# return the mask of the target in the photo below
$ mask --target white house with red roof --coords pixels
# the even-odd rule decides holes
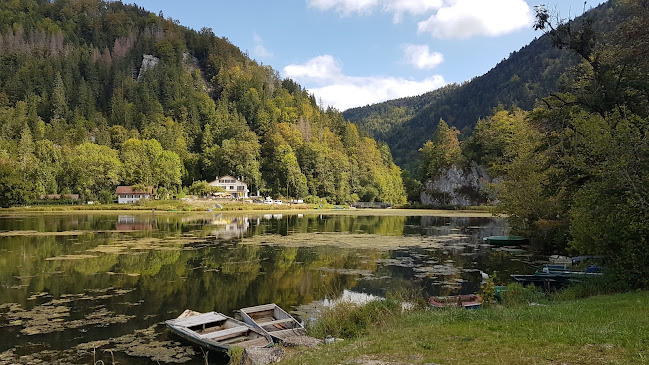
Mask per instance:
[[[118,186],[115,193],[117,195],[119,204],[127,204],[136,202],[142,199],[153,199],[154,197],[153,187],[146,187],[142,190],[133,190],[132,186]]]

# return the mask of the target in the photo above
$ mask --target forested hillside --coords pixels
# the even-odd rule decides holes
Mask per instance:
[[[493,181],[488,190],[498,199],[495,209],[508,217],[508,221],[515,232],[530,238],[537,248],[556,253],[570,251],[574,253],[602,256],[611,276],[622,279],[618,289],[644,287],[649,287],[649,88],[649,61],[646,54],[649,49],[649,1],[624,0],[616,3],[616,11],[623,15],[623,20],[610,31],[597,30],[595,19],[586,17],[570,23],[557,22],[544,7],[538,7],[535,27],[546,32],[557,50],[580,57],[579,65],[572,70],[561,91],[549,94],[530,110],[497,108],[490,117],[479,120],[470,138],[462,142],[458,140],[458,130],[439,121],[435,135],[423,146],[421,170],[426,178],[432,179],[451,166],[463,166],[470,160],[486,167]]]
[[[0,202],[3,206],[29,202],[41,194],[62,193],[79,193],[86,199],[110,201],[116,184],[155,185],[161,196],[179,193],[194,181],[209,180],[227,174],[243,177],[250,185],[251,191],[289,197],[320,196],[334,202],[361,200],[399,203],[404,201],[404,191],[399,168],[393,163],[389,148],[363,135],[337,111],[319,109],[313,96],[291,80],[281,80],[277,72],[252,60],[226,39],[215,36],[210,29],[193,30],[133,5],[97,0],[16,0],[0,2]]]
[[[564,75],[566,71],[578,64],[580,57],[553,47],[551,39],[547,36],[541,36],[520,50],[513,53],[487,73],[461,85],[453,84],[421,96],[401,99],[364,107],[349,109],[342,114],[379,140],[387,142],[391,149],[397,164],[410,170],[415,170],[420,160],[416,153],[432,135],[441,119],[462,132],[462,137],[468,137],[479,119],[488,117],[498,105],[510,109],[515,106],[525,110],[531,110],[538,99],[560,90],[563,84],[571,83],[568,76]],[[588,17],[594,19],[594,30],[607,31],[620,21],[621,14],[615,10],[614,2],[608,2],[588,12]]]

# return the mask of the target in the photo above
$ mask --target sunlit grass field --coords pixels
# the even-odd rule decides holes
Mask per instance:
[[[519,364],[649,364],[649,292],[636,292],[560,302],[547,302],[541,305],[493,306],[478,310],[421,310],[376,320],[364,330],[362,335],[314,349],[296,349],[281,363],[286,364]]]

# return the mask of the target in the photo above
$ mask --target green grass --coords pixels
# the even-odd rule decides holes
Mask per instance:
[[[370,362],[378,359],[385,363],[498,364],[649,364],[649,292],[637,292],[558,302],[548,302],[544,305],[494,306],[479,310],[424,310],[398,315],[369,326],[363,335],[316,349],[297,350],[284,360],[283,364],[338,364]]]
[[[171,200],[144,200],[134,204],[112,204],[72,205],[44,205],[20,206],[4,209],[0,209],[0,212],[63,212],[86,211],[137,211],[150,210],[154,209],[160,211],[205,211],[209,209],[216,211],[235,211],[258,210],[262,211],[271,210],[286,210],[307,209],[312,208],[307,204],[297,205],[274,205],[256,204],[233,201],[203,201],[199,200],[195,201]],[[217,204],[221,205],[222,208],[218,208]]]

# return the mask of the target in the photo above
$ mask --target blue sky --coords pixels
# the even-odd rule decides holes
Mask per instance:
[[[565,18],[581,14],[584,7],[583,0],[278,0],[208,1],[204,0],[137,0],[138,5],[156,13],[163,10],[164,16],[179,20],[181,24],[196,29],[209,26],[217,36],[226,37],[252,58],[277,70],[284,77],[290,77],[311,91],[325,105],[331,105],[341,110],[396,98],[421,94],[454,82],[460,83],[485,73],[512,52],[519,49],[541,34],[532,30],[534,5],[544,4]],[[594,7],[604,1],[588,0],[586,8]]]

